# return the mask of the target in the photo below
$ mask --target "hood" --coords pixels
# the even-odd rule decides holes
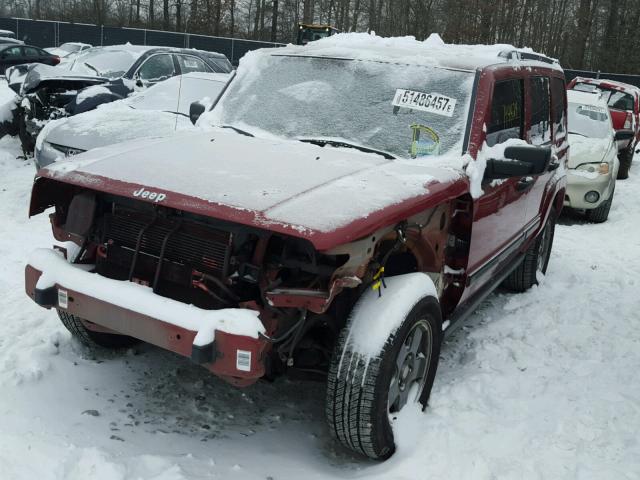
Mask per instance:
[[[596,163],[605,161],[606,155],[612,143],[611,137],[602,139],[596,138],[590,138],[574,134],[569,134],[568,136],[570,147],[570,151],[568,164],[569,168],[576,168],[578,165],[586,163]]]
[[[172,135],[177,131],[195,129],[187,117],[170,113],[146,110],[139,110],[129,107],[121,101],[111,103],[101,105],[97,109],[59,120],[46,131],[43,141],[73,149],[85,151],[126,141],[148,137],[164,137]],[[148,127],[153,124],[153,128]]]
[[[307,238],[320,250],[359,238],[379,228],[394,223],[433,205],[468,191],[468,181],[460,171],[442,164],[434,166],[436,159],[387,160],[381,156],[346,148],[322,147],[291,140],[248,137],[230,130],[217,129],[213,131],[179,135],[168,139],[141,140],[90,151],[41,170],[39,176],[212,217]],[[39,177],[36,181],[32,198],[31,215],[47,207],[38,199]]]
[[[22,85],[22,93],[29,93],[42,86],[46,83],[47,84],[53,83],[63,85],[70,89],[78,89],[107,82],[107,78],[98,76],[82,75],[70,71],[62,67],[54,67],[43,64],[30,64]]]

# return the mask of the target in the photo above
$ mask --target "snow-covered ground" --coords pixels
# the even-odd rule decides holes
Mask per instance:
[[[575,216],[563,217],[558,225],[549,269],[542,285],[525,294],[495,293],[479,310],[469,325],[445,345],[428,412],[404,409],[396,426],[399,452],[384,464],[368,462],[333,444],[323,423],[324,385],[281,379],[273,383],[261,382],[245,390],[231,387],[185,359],[146,345],[125,355],[93,354],[72,340],[53,312],[36,307],[23,293],[24,261],[33,249],[53,243],[46,215],[26,219],[33,168],[32,162],[19,159],[19,143],[11,138],[0,139],[0,373],[0,478],[9,480],[56,479],[74,480],[287,479],[369,478],[390,479],[640,479],[640,157],[627,181],[619,182],[608,223],[597,225],[587,224]]]

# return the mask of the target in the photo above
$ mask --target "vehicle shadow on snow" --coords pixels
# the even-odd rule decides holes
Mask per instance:
[[[567,208],[563,208],[560,215],[557,220],[557,224],[567,226],[591,224],[587,219],[584,212],[578,210]]]
[[[103,368],[105,363],[122,370],[122,382],[119,391],[108,392],[107,401],[117,409],[117,418],[110,424],[112,432],[119,437],[140,430],[150,433],[186,435],[204,442],[260,435],[263,441],[273,435],[273,443],[282,443],[282,430],[292,431],[297,440],[308,439],[308,450],[317,450],[326,462],[343,468],[347,466],[362,467],[370,461],[343,448],[332,439],[324,421],[326,387],[325,382],[294,380],[283,377],[272,382],[262,381],[245,388],[237,388],[216,377],[207,370],[180,356],[147,344],[141,344],[126,352],[90,351],[76,344],[72,350],[91,363],[97,363],[96,368]]]

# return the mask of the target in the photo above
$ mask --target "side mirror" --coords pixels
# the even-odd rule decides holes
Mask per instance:
[[[614,135],[614,140],[617,141],[628,140],[634,137],[634,131],[632,130],[625,129],[623,130],[617,130]]]
[[[203,104],[198,101],[194,101],[194,102],[190,104],[189,115],[191,121],[193,125],[195,125],[200,116],[205,112],[206,108]]]
[[[503,179],[507,178],[541,174],[549,169],[551,158],[551,148],[528,146],[513,146],[505,148],[504,153],[504,159],[488,159],[484,175],[484,180]]]

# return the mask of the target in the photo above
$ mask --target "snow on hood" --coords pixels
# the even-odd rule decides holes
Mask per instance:
[[[87,150],[145,137],[166,137],[172,135],[177,131],[188,130],[194,130],[193,126],[187,117],[165,112],[133,109],[123,102],[117,101],[101,105],[95,110],[64,118],[59,120],[48,129],[42,137],[44,141],[55,144],[80,150]]]
[[[265,227],[272,223],[286,224],[296,229],[328,232],[387,207],[427,193],[429,183],[454,181],[462,177],[461,170],[443,166],[444,159],[388,160],[379,155],[360,152],[352,149],[317,146],[291,140],[246,137],[229,130],[217,129],[209,133],[184,134],[170,139],[136,141],[93,150],[50,166],[46,175],[60,180],[89,177],[100,183],[106,178],[165,192],[168,202],[172,192],[243,211],[257,212]]]
[[[535,53],[529,48],[517,48],[509,44],[481,45],[466,45],[446,44],[438,34],[431,34],[425,41],[417,41],[414,36],[394,37],[381,37],[371,33],[345,33],[334,35],[300,46],[288,45],[287,47],[265,51],[280,55],[297,54],[366,60],[421,64],[473,70],[488,65],[506,62],[506,58],[498,56],[502,52],[518,51],[524,53]],[[534,61],[527,63],[543,65],[548,68],[560,68],[557,63],[553,65]],[[260,53],[254,51],[245,55],[244,59]]]
[[[569,134],[570,153],[568,163],[569,168],[576,168],[578,165],[586,163],[595,163],[605,161],[605,156],[610,147],[611,143],[610,138],[590,138],[574,134]]]

